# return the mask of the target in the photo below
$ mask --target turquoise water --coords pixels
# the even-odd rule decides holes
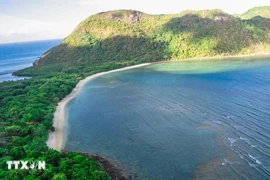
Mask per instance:
[[[167,180],[184,179],[270,179],[270,58],[261,60],[234,60],[187,62],[175,62],[151,65],[138,68],[109,74],[99,77],[87,83],[84,89],[69,104],[66,111],[68,117],[67,142],[64,150],[98,153],[112,160],[135,179],[148,179],[152,180],[163,179]]]

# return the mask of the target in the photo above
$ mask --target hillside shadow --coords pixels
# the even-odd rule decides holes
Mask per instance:
[[[192,38],[194,39],[203,36],[212,36],[213,34],[213,26],[216,24],[210,19],[206,18],[202,18],[197,15],[192,14],[188,14],[181,17],[172,18],[169,22],[164,25],[164,29],[167,31],[170,31],[174,33],[174,34],[178,34],[184,32],[188,32],[192,33]],[[205,27],[204,31],[200,30],[203,27]]]
[[[57,55],[62,57],[58,62],[61,62],[61,59],[63,63],[69,60],[76,59],[79,61],[87,61],[93,63],[93,64],[98,63],[110,61],[123,61],[132,60],[142,62],[149,62],[161,60],[165,59],[171,55],[167,48],[169,43],[163,42],[157,42],[145,37],[141,37],[119,36],[120,35],[108,38],[103,41],[98,42],[93,46],[83,45],[85,46],[67,46],[66,44],[62,44],[55,48],[51,50],[49,54],[43,58],[43,63],[47,63],[46,61],[54,60],[50,57]]]
[[[243,20],[243,21],[252,26],[260,28],[262,30],[269,30],[270,28],[270,20],[269,18],[265,18],[260,16],[256,16],[252,18],[253,19]]]
[[[223,53],[228,55],[240,52],[244,48],[250,47],[253,44],[260,43],[261,41],[265,41],[265,39],[261,39],[253,34],[260,33],[265,33],[259,36],[266,34],[268,32],[261,32],[269,27],[269,19],[262,18],[255,20],[245,21],[238,18],[235,18],[227,14],[221,13],[214,13],[212,19],[208,18],[203,18],[198,15],[194,14],[187,14],[181,17],[174,18],[164,25],[164,30],[169,31],[175,34],[190,33],[191,35],[191,42],[199,42],[206,38],[213,38],[216,44],[213,50],[215,54]],[[246,25],[247,23],[254,27],[249,29]],[[264,23],[261,22],[264,21]]]
[[[51,49],[46,54],[42,56],[41,60],[36,62],[34,68],[28,68],[14,74],[17,75],[26,75],[24,76],[43,75],[52,72],[92,72],[103,66],[104,70],[116,68],[120,66],[159,61],[175,58],[186,58],[221,55],[231,55],[236,54],[242,50],[255,44],[259,46],[265,43],[269,43],[269,34],[270,19],[259,17],[255,17],[250,20],[242,20],[221,12],[206,12],[208,16],[202,17],[198,14],[190,13],[180,17],[173,18],[162,27],[162,31],[158,38],[152,38],[142,34],[135,36],[119,35],[115,36],[111,36],[103,40],[98,40],[86,35],[80,34],[72,40],[84,45],[78,46],[71,46],[66,44],[62,44]],[[182,50],[181,42],[186,49]],[[171,33],[175,36],[173,38],[169,37]],[[168,35],[169,38],[162,38]]]
[[[77,69],[76,72],[91,71],[96,67],[105,66],[114,66],[115,64],[130,65],[148,62],[152,62],[161,61],[165,59],[170,59],[171,53],[168,49],[168,43],[159,41],[158,42],[146,37],[117,36],[114,36],[99,42],[96,42],[94,46],[93,45],[75,46],[69,46],[66,44],[61,44],[53,48],[44,55],[42,56],[41,60],[39,60],[34,63],[34,67],[18,72],[17,74],[24,75],[40,75],[47,74],[50,72],[74,72],[74,69]]]

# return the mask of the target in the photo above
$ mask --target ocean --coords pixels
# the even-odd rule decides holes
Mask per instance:
[[[259,180],[270,179],[270,58],[254,58],[250,59],[236,59],[175,62],[156,64],[109,74],[101,76],[87,83],[83,89],[66,107],[67,123],[66,129],[67,141],[64,149],[70,151],[77,151],[97,153],[111,160],[135,179],[143,180],[208,179],[242,179]]]
[[[56,40],[46,40],[42,41],[26,42],[18,43],[0,44],[0,82],[4,81],[24,79],[24,77],[19,77],[11,76],[13,72],[24,68],[32,66],[34,61],[38,59],[41,55],[54,46],[58,45],[61,41],[60,39]]]

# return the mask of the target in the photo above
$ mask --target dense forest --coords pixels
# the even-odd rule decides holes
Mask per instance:
[[[0,179],[15,180],[28,179],[26,180],[49,179],[61,180],[68,179],[76,179],[80,180],[85,179],[110,179],[108,175],[101,169],[100,165],[94,162],[87,157],[78,153],[61,153],[55,150],[49,149],[45,143],[48,137],[48,132],[54,130],[52,124],[53,114],[57,102],[70,92],[80,78],[66,75],[60,75],[52,77],[36,78],[11,82],[4,82],[0,84],[0,121],[1,125],[0,134]],[[40,161],[46,161],[46,170],[8,170],[6,162],[11,160]]]
[[[270,20],[267,14],[263,16],[255,15],[257,8],[242,15],[233,16],[218,10],[187,11],[171,15],[150,15],[135,11],[120,10],[97,14],[86,19],[59,45],[46,52],[32,67],[17,72],[14,74],[31,76],[33,78],[11,82],[0,83],[0,179],[27,180],[48,179],[62,180],[67,179],[110,179],[109,175],[105,173],[101,166],[86,156],[75,152],[63,153],[48,148],[45,143],[49,132],[55,130],[52,125],[53,115],[58,102],[71,92],[79,80],[96,73],[145,62],[199,57],[222,56],[270,52]],[[7,164],[8,160],[46,160],[46,170],[7,170]],[[270,7],[262,7],[270,12]],[[246,18],[248,13],[251,18]]]
[[[59,45],[46,52],[35,64],[35,66],[16,73],[26,75],[40,75],[57,72],[74,72],[78,73],[91,71],[94,67],[118,63],[128,63],[137,64],[145,62],[154,62],[168,60],[176,60],[190,58],[215,57],[270,52],[270,6],[265,6],[252,9],[242,15],[230,15],[217,9],[212,10],[186,11],[177,14],[161,15],[150,15],[138,11],[128,10],[109,11],[91,16],[78,25],[74,31]]]

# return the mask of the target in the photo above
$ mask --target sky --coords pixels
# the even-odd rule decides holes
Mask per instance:
[[[28,41],[47,39],[54,39],[63,38],[73,31],[80,22],[89,16],[103,11],[122,9],[132,9],[151,14],[167,14],[178,13],[184,10],[216,9],[216,8],[220,9],[229,14],[240,14],[245,12],[252,7],[259,6],[270,5],[269,0],[228,0],[224,1],[204,0],[187,0],[183,1],[179,0],[0,0],[0,43]]]

